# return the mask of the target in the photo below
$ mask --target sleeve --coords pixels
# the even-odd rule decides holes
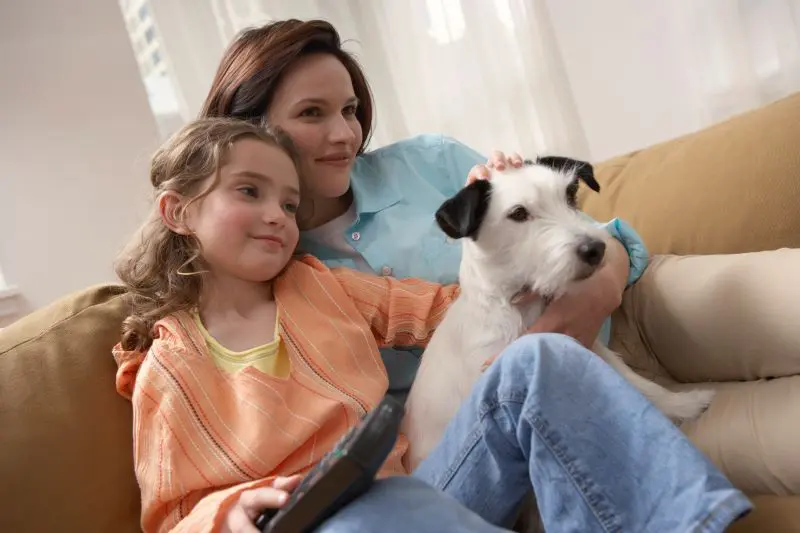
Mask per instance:
[[[628,253],[630,265],[630,270],[627,285],[629,286],[635,283],[643,274],[649,263],[649,253],[642,239],[632,227],[619,218],[615,218],[606,223],[596,223],[622,244]]]
[[[144,533],[212,533],[220,531],[229,510],[237,501],[243,491],[270,485],[274,480],[274,476],[238,484],[218,490],[208,489],[200,489],[183,492],[180,481],[172,479],[173,474],[169,467],[169,462],[163,459],[170,453],[166,449],[170,444],[170,421],[164,419],[159,410],[155,411],[152,416],[140,416],[134,433],[134,449],[146,448],[147,453],[137,453],[135,464],[137,480],[141,489],[142,529]]]
[[[118,366],[115,381],[116,391],[125,398],[131,401],[133,392],[136,376],[146,354],[143,352],[129,351],[123,350],[119,343],[112,350],[112,354]]]
[[[415,278],[399,279],[371,275],[348,269],[334,269],[333,273],[360,313],[369,324],[378,344],[382,347],[398,345],[411,345],[426,346],[450,305],[459,293],[459,287],[455,285],[442,285]]]
[[[211,533],[220,531],[227,512],[236,502],[243,491],[269,485],[275,480],[274,476],[238,484],[217,490],[207,487],[198,469],[186,469],[180,457],[190,461],[187,454],[174,454],[177,444],[173,432],[180,423],[165,414],[164,406],[171,404],[160,392],[158,385],[150,383],[147,377],[147,354],[122,350],[118,344],[112,352],[119,366],[115,385],[119,393],[132,401],[134,417],[133,437],[134,464],[137,481],[141,491],[141,526],[144,533]],[[197,472],[200,477],[192,480],[185,474],[190,470]]]
[[[440,164],[441,176],[445,179],[448,190],[442,192],[449,196],[454,195],[465,186],[468,174],[473,166],[480,163],[486,163],[487,157],[481,154],[475,150],[452,138],[446,136],[442,136],[441,153]]]

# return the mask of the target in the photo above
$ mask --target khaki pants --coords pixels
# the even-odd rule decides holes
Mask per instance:
[[[701,418],[684,426],[686,433],[737,486],[749,494],[800,494],[800,249],[783,249],[775,251],[734,255],[687,256],[655,256],[642,278],[626,291],[621,308],[614,314],[611,347],[623,356],[630,365],[644,374],[677,388],[699,384],[716,388],[719,392],[709,409]]]

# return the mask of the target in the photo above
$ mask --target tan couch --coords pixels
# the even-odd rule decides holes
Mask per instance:
[[[125,309],[125,295],[118,286],[99,286],[68,296],[0,331],[0,499],[5,505],[0,517],[0,531],[48,532],[53,531],[138,532],[139,495],[132,469],[130,405],[115,393],[111,347],[116,341]],[[800,104],[800,94],[710,129],[599,164],[598,177],[604,188],[601,196],[584,196],[584,209],[599,219],[622,216],[639,229],[652,252],[691,254],[752,251],[800,246]],[[665,381],[723,381],[720,402],[686,431],[735,482],[755,498],[757,510],[734,527],[736,532],[800,531],[800,444],[798,440],[800,415],[800,338],[784,337],[774,351],[759,351],[757,346],[729,366],[706,328],[676,316],[675,305],[684,305],[687,315],[702,323],[701,310],[709,304],[702,282],[684,289],[676,300],[670,285],[687,274],[673,262],[653,268],[627,296],[615,320],[614,346],[629,354],[633,365]],[[681,264],[692,271],[692,258]]]

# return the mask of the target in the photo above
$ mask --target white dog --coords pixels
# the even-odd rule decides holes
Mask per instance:
[[[437,224],[450,238],[462,239],[463,253],[459,277],[461,292],[437,329],[427,348],[407,401],[402,431],[411,441],[406,467],[414,469],[439,441],[447,425],[480,376],[484,365],[525,332],[541,314],[547,302],[564,294],[574,282],[588,278],[603,264],[608,233],[580,214],[576,208],[576,194],[580,180],[599,193],[591,164],[561,157],[544,157],[526,163],[522,168],[493,174],[491,181],[477,180],[445,202],[436,213]],[[618,355],[597,341],[592,349],[652,401],[665,415],[677,421],[695,418],[706,409],[715,394],[712,390],[670,391],[632,371]],[[534,297],[519,297],[532,291]]]

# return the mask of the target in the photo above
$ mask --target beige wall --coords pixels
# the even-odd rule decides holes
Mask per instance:
[[[701,127],[690,80],[691,70],[683,59],[689,51],[683,34],[685,21],[678,19],[680,12],[669,2],[643,2],[639,0],[616,0],[612,2],[593,2],[586,0],[546,0],[572,91],[593,159],[601,160],[688,133]]]
[[[69,292],[80,289],[88,285],[114,279],[111,263],[117,250],[139,222],[147,203],[147,159],[160,140],[116,1],[64,0],[30,0],[0,3],[0,185],[0,264],[7,283],[19,287],[22,312],[41,306]]]
[[[151,113],[117,2],[43,0],[0,2],[0,215],[0,266],[7,282],[20,288],[23,312],[41,306],[69,292],[114,279],[111,263],[116,251],[137,224],[145,208],[147,159],[159,141],[158,129]],[[630,0],[602,3],[581,0],[545,0],[593,159],[598,160],[692,131],[700,126],[685,77],[690,73],[674,51],[686,48],[674,10],[657,4]],[[174,24],[167,31],[171,58],[191,80],[209,79],[185,90],[195,108],[206,91],[213,69],[190,62],[187,46],[194,40],[182,40],[178,30],[201,29],[210,36],[202,57],[219,56],[223,45],[211,29],[208,13],[189,16],[177,9],[189,3],[169,0],[157,3],[159,15]],[[8,302],[0,301],[0,327],[10,319],[1,315]],[[375,87],[392,81],[372,80]]]

